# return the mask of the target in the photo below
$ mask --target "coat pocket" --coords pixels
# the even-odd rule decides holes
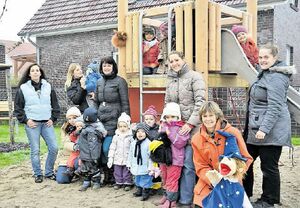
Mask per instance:
[[[265,115],[265,111],[260,111],[262,112],[257,113],[259,112],[250,112],[249,117],[249,127],[253,130],[258,130],[260,127],[263,121]]]

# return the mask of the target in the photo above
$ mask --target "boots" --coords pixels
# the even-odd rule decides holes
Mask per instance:
[[[166,199],[164,203],[159,207],[161,208],[170,208],[171,202],[170,201]]]
[[[144,188],[142,191],[142,196],[141,201],[145,201],[149,198],[150,194],[150,188]]]
[[[162,195],[164,196],[158,201],[156,201],[155,200],[154,205],[159,206],[159,205],[163,205],[167,199],[166,195]]]
[[[142,191],[143,191],[142,187],[137,186],[136,189],[137,187],[136,192],[135,192],[132,194],[136,197],[138,197],[142,196]]]
[[[80,189],[78,190],[81,191],[86,191],[91,185],[91,181],[83,181],[83,183]]]

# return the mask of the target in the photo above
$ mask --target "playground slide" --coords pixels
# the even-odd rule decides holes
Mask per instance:
[[[226,29],[222,29],[222,36],[221,34],[222,42],[222,69],[221,73],[237,74],[243,79],[248,81],[250,84],[254,82],[257,76],[257,72],[250,63],[247,58],[242,49],[235,36],[231,31]],[[291,115],[295,120],[296,122],[300,124],[300,93],[296,91],[291,85],[288,90],[288,105]]]

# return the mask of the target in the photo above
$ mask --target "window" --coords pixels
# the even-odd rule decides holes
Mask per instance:
[[[290,7],[297,12],[299,11],[298,2],[298,0],[293,0],[293,3],[290,3]]]
[[[287,45],[286,61],[286,64],[289,65],[293,65],[294,63],[293,56],[294,54],[293,47],[289,45]]]

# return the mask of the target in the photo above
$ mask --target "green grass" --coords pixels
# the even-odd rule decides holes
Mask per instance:
[[[19,164],[25,160],[31,159],[30,158],[30,150],[28,149],[26,150],[20,150],[12,152],[6,153],[0,153],[0,169],[7,166],[12,165]],[[28,143],[28,141],[23,124],[19,124],[18,132],[15,135],[15,142],[19,142]],[[1,123],[0,128],[0,142],[10,142],[9,135],[9,129],[8,125],[2,125]],[[43,154],[47,152],[47,147],[43,139],[41,137],[41,146],[40,151],[41,149],[41,154]],[[60,135],[60,127],[55,127],[55,132],[58,143],[59,147],[60,145],[60,140],[61,142]]]
[[[293,137],[292,140],[292,144],[295,146],[300,146],[300,138],[298,137]]]

